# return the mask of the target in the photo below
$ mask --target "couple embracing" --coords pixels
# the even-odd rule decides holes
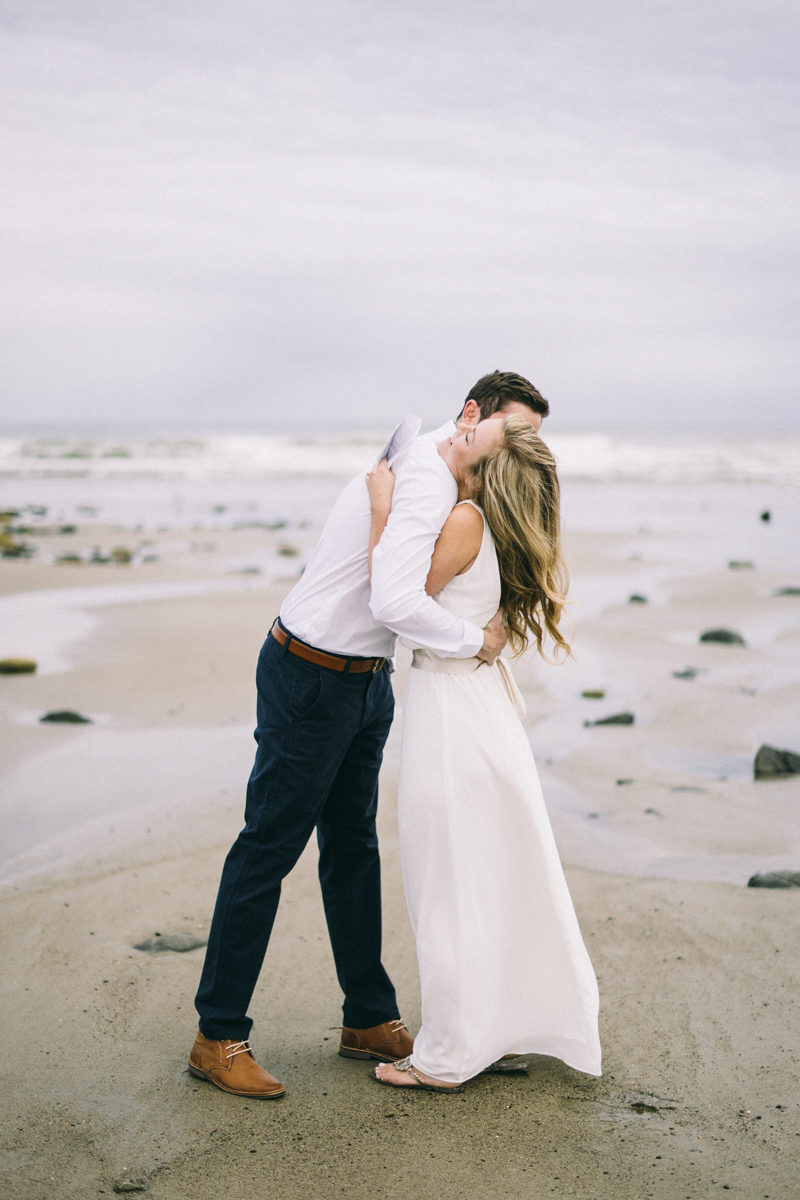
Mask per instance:
[[[279,1098],[286,1089],[254,1059],[248,1040],[253,1021],[246,1015],[270,938],[282,884],[317,827],[321,889],[339,984],[344,994],[340,1055],[379,1062],[372,1073],[383,1085],[455,1093],[486,1069],[502,1070],[525,1052],[555,1056],[582,1072],[599,1075],[598,991],[555,846],[528,740],[522,725],[523,702],[501,650],[522,651],[531,640],[541,653],[545,638],[569,652],[558,626],[567,581],[560,548],[559,488],[553,457],[537,433],[549,405],[533,385],[514,373],[493,372],[473,386],[457,420],[419,438],[405,421],[378,466],[353,480],[336,503],[301,580],[286,598],[258,659],[257,754],[247,790],[245,825],[225,861],[196,1006],[201,1018],[188,1069],[229,1092],[253,1098]],[[422,1027],[413,1040],[400,1017],[393,986],[381,962],[381,889],[376,822],[379,768],[393,716],[391,661],[398,635],[415,650],[404,694],[398,810],[402,875],[417,948],[422,998]]]

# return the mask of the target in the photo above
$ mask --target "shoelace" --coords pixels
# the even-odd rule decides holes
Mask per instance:
[[[389,1023],[391,1032],[399,1032],[399,1031],[407,1028],[404,1023],[400,1018]]]
[[[226,1058],[231,1058],[238,1054],[251,1051],[249,1040],[244,1040],[238,1042],[232,1043],[229,1050],[226,1054]]]

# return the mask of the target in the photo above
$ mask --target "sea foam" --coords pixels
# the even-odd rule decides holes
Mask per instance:
[[[255,433],[143,437],[27,438],[0,438],[0,478],[53,478],[114,479],[137,478],[192,481],[256,480],[284,476],[350,476],[371,463],[385,440],[386,430],[334,435],[267,435]],[[708,433],[659,434],[555,433],[543,435],[557,457],[562,479],[667,483],[730,482],[800,483],[800,431],[743,436]]]

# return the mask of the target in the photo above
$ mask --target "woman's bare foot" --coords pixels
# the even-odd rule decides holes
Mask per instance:
[[[398,1070],[396,1064],[386,1063],[381,1063],[374,1070],[375,1077],[388,1084],[400,1087],[419,1087],[418,1079],[427,1085],[444,1089],[449,1088],[462,1088],[463,1084],[451,1084],[429,1076],[414,1067],[415,1075],[407,1070]]]

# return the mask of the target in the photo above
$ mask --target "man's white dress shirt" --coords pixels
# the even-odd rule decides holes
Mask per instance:
[[[354,478],[337,500],[302,577],[283,602],[280,613],[282,624],[296,637],[320,649],[338,654],[365,657],[392,657],[397,636],[446,657],[474,657],[483,646],[483,631],[437,605],[424,591],[434,546],[459,493],[456,482],[437,449],[439,442],[456,432],[453,421],[415,440],[395,463],[396,482],[388,524],[373,555],[373,579],[370,587],[368,553],[370,525],[369,497],[364,471]]]

